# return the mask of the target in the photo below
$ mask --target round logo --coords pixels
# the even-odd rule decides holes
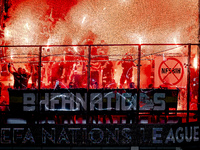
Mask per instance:
[[[168,84],[175,85],[177,84],[182,80],[184,72],[184,69],[182,64],[178,59],[174,58],[168,58],[164,61],[162,61],[160,65],[158,70],[158,74],[160,79],[164,84]]]

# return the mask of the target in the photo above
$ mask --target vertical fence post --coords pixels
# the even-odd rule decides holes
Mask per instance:
[[[197,54],[198,62],[198,68],[197,66],[198,70],[198,74],[199,73],[198,77],[198,81],[197,79],[199,86],[198,87],[198,106],[197,104],[198,108],[198,114],[197,117],[199,122],[200,120],[200,115],[199,117],[200,113],[200,94],[199,96],[200,90],[200,83],[199,85],[200,78],[200,57],[199,59],[200,55],[200,19],[198,19],[199,21],[198,36],[199,41]],[[200,18],[200,0],[198,0],[198,9],[199,7],[198,12],[198,18]]]
[[[36,98],[38,98],[36,103],[37,105],[36,109],[37,108],[38,115],[37,120],[38,125],[39,123],[40,110],[40,106],[39,103],[40,105],[40,101],[41,93],[40,95],[41,83],[41,69],[42,65],[41,64],[42,50],[42,46],[40,46],[39,49],[39,54],[38,58],[39,56],[38,69],[38,97]]]
[[[90,86],[90,70],[91,64],[90,66],[91,62],[91,45],[89,45],[88,54],[88,59],[87,74],[87,93],[88,91],[87,96],[87,111],[86,122],[88,125],[90,118],[90,96],[88,90],[89,92]]]
[[[90,70],[91,64],[90,66],[91,62],[91,46],[90,44],[88,51],[88,63],[87,76],[87,90],[91,89],[90,88]]]
[[[41,88],[41,69],[42,65],[41,64],[42,50],[42,46],[40,46],[39,49],[39,59],[38,72],[38,88],[39,92]]]
[[[188,58],[187,73],[187,116],[186,121],[189,122],[189,115],[190,101],[190,67],[191,63],[190,65],[191,61],[190,63],[191,59],[190,61],[191,53],[191,44],[189,44],[188,47]]]
[[[136,123],[138,123],[139,119],[139,113],[140,105],[139,107],[140,95],[140,73],[141,59],[141,45],[142,44],[138,45],[138,59],[137,74],[137,105],[136,109],[137,107],[136,112],[137,110],[136,117]]]
[[[199,44],[197,50],[197,54],[198,64],[197,62],[198,66],[197,69],[198,67],[197,71],[198,69],[198,81],[197,79],[198,83],[198,106],[197,104],[198,108],[198,113],[197,118],[199,122],[200,120],[200,115],[199,117],[200,113],[200,93],[199,95],[200,91],[200,84],[199,83],[200,79],[199,81],[200,77],[200,46]]]

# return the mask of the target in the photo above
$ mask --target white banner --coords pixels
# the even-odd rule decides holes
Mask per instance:
[[[155,67],[154,76],[155,78],[154,83],[155,87],[186,87],[187,83],[187,66],[186,68],[187,61],[187,57],[156,57],[155,62]]]

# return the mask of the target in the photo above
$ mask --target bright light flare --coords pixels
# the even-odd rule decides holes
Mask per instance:
[[[10,32],[11,31],[7,30],[5,32],[5,37],[10,37]]]
[[[128,1],[129,0],[120,0],[120,2],[124,3]]]
[[[29,24],[27,22],[25,25],[25,29],[26,27],[29,31],[30,29]]]
[[[175,37],[174,39],[173,39],[175,44],[177,44],[176,39]]]
[[[196,70],[198,66],[197,58],[197,56],[196,54],[193,61],[193,65]]]
[[[47,46],[48,49],[50,44],[49,40],[48,39]]]
[[[176,43],[176,47],[178,47],[177,42],[175,37],[174,40],[173,38],[175,45]]]
[[[78,47],[76,46],[74,46],[73,49],[75,52],[78,52]],[[76,45],[77,43],[77,41],[75,40],[73,40],[72,45]]]
[[[29,39],[27,38],[25,38],[26,43],[30,42],[29,41]]]
[[[128,3],[130,1],[128,0],[119,0],[119,3],[124,4]]]
[[[78,50],[76,46],[74,48],[75,53],[76,52],[78,52]]]
[[[139,41],[140,46],[142,43],[142,38],[140,36]]]
[[[86,19],[86,16],[84,16],[82,21],[82,25],[85,21]]]

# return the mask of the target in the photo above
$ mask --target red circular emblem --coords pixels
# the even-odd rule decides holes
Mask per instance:
[[[160,65],[158,70],[158,74],[160,79],[164,84],[168,84],[175,85],[177,84],[182,80],[184,72],[184,69],[182,64],[178,59],[174,58],[168,58],[164,61],[162,61]]]

